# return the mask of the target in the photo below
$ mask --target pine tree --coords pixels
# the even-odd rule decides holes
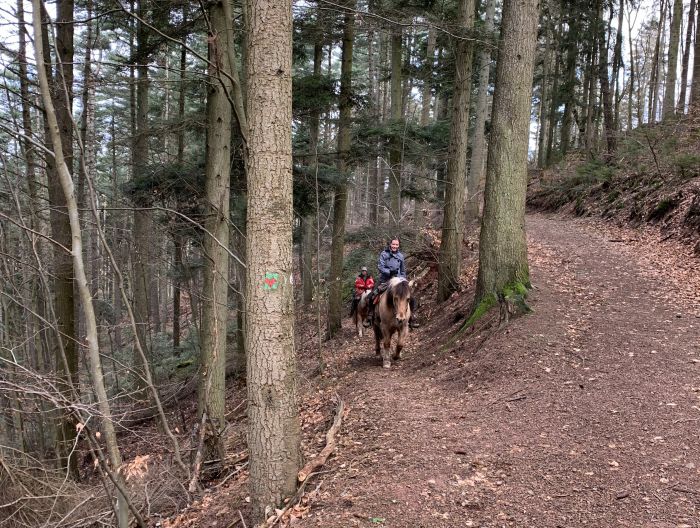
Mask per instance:
[[[264,520],[267,514],[295,491],[300,459],[300,428],[297,406],[297,382],[294,343],[294,315],[292,278],[292,158],[291,153],[292,48],[292,23],[291,0],[257,0],[248,4],[250,16],[247,71],[248,79],[249,158],[247,224],[247,255],[246,342],[248,354],[247,371],[251,497],[256,521]]]
[[[500,301],[511,301],[516,296],[523,297],[530,285],[525,234],[525,196],[527,184],[527,152],[529,133],[531,93],[537,30],[538,0],[505,0],[503,11],[493,108],[491,143],[488,154],[484,212],[479,247],[479,267],[475,296],[473,317]]]

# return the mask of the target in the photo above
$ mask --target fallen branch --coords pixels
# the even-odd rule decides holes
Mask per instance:
[[[335,436],[341,426],[344,409],[344,402],[340,399],[339,402],[333,424],[327,432],[326,435],[326,445],[320,453],[306,464],[298,473],[298,478],[299,482],[304,482],[309,476],[313,472],[324,464],[335,448],[336,443]]]

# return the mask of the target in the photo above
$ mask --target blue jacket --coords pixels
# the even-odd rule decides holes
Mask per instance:
[[[404,258],[403,254],[399,251],[392,253],[388,247],[380,253],[378,261],[379,281],[381,283],[387,282],[392,276],[406,277]]]

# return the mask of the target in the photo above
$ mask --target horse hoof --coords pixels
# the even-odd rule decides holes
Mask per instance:
[[[388,362],[384,362],[383,364],[383,368],[385,369],[389,369],[391,368],[391,364]]]

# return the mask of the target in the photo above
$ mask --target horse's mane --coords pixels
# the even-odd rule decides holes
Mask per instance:
[[[404,279],[398,280],[392,279],[392,282],[387,290],[386,297],[387,295],[387,304],[392,307],[394,303],[394,297],[401,299],[405,299],[410,297],[410,289],[409,282]]]

